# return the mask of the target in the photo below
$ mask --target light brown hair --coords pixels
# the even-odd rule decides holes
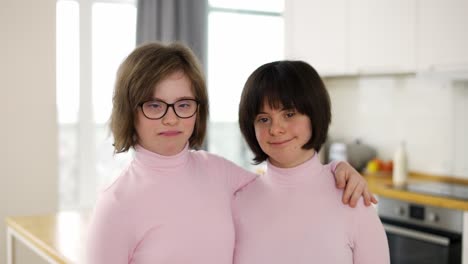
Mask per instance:
[[[137,134],[134,126],[139,104],[152,98],[154,91],[154,87],[162,80],[166,78],[173,73],[179,71],[183,72],[191,81],[192,85],[192,90],[199,104],[194,131],[189,140],[189,146],[192,148],[197,148],[201,146],[204,140],[208,115],[208,99],[205,81],[200,65],[196,57],[190,49],[182,44],[178,43],[174,43],[166,45],[158,42],[148,43],[136,48],[123,62],[120,66],[117,75],[113,98],[113,106],[110,121],[110,128],[114,138],[114,153],[126,152],[137,143]]]

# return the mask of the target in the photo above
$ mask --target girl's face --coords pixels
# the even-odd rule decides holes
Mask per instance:
[[[184,148],[193,132],[196,120],[197,113],[189,118],[184,119],[177,116],[172,107],[168,108],[166,113],[162,118],[155,120],[148,119],[143,113],[141,107],[139,107],[135,124],[139,144],[146,149],[162,155],[169,156],[177,154]],[[191,86],[191,82],[187,76],[182,72],[174,72],[165,79],[156,84],[154,88],[153,99],[162,101],[168,104],[171,104],[182,99],[195,99]]]
[[[312,134],[312,125],[309,117],[296,111],[295,109],[283,109],[281,105],[279,109],[271,109],[267,103],[265,103],[259,114],[255,117],[254,126],[257,140],[261,148],[269,157],[270,163],[278,167],[285,168],[289,168],[297,166],[313,157],[315,151],[313,149],[307,150],[301,147],[310,140]]]

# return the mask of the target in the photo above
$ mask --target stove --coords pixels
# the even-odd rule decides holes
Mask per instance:
[[[390,251],[391,264],[461,264],[463,220],[463,211],[445,208],[430,206],[381,197],[377,206],[379,216],[386,232]],[[426,193],[430,192],[432,196],[434,190],[440,195],[448,195],[453,198],[453,191],[456,186],[443,184],[430,185],[424,184],[409,185],[410,189],[416,186],[417,191]]]
[[[415,182],[409,183],[403,188],[408,191],[439,196],[458,199],[463,200],[468,200],[468,186],[459,184],[448,183],[434,182]]]

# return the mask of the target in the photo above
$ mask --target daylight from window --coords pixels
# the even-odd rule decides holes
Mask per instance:
[[[81,0],[58,0],[57,5],[57,55],[57,102],[59,133],[59,184],[60,208],[65,209],[89,207],[94,203],[97,192],[117,177],[123,166],[128,163],[131,153],[113,155],[112,139],[108,127],[108,121],[112,106],[112,98],[113,88],[118,67],[128,53],[132,51],[135,46],[136,34],[136,7],[134,2],[127,0],[99,1]]]
[[[210,101],[210,118],[207,145],[208,151],[221,155],[246,168],[257,170],[257,166],[251,166],[251,154],[243,140],[238,127],[238,106],[242,89],[247,78],[256,68],[265,63],[284,58],[284,24],[282,14],[284,1],[234,1],[210,0],[208,23],[208,85]]]

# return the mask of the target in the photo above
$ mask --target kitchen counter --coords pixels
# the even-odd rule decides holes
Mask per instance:
[[[14,264],[14,245],[16,240],[21,242],[30,249],[35,252],[48,263],[59,264],[80,263],[84,263],[84,243],[86,234],[87,226],[90,216],[90,212],[66,211],[47,215],[25,216],[8,217],[6,220],[7,228],[7,264]]]
[[[416,203],[428,205],[465,211],[468,211],[468,200],[464,200],[427,194],[420,193],[409,191],[403,188],[397,188],[392,185],[392,181],[391,174],[386,174],[382,173],[380,174],[376,174],[364,175],[367,181],[370,189],[373,193],[379,196],[401,200]],[[426,182],[435,182],[454,183],[468,186],[468,180],[456,178],[433,176],[416,173],[410,173],[408,180],[409,183]]]
[[[462,249],[462,264],[468,264],[468,200],[458,199],[421,193],[410,191],[404,188],[393,187],[391,174],[381,174],[365,175],[370,189],[374,194],[379,196],[432,206],[454,209],[464,211],[463,216]],[[468,180],[464,179],[449,177],[434,176],[417,173],[410,173],[408,179],[407,183],[443,183],[463,185],[468,187]]]

